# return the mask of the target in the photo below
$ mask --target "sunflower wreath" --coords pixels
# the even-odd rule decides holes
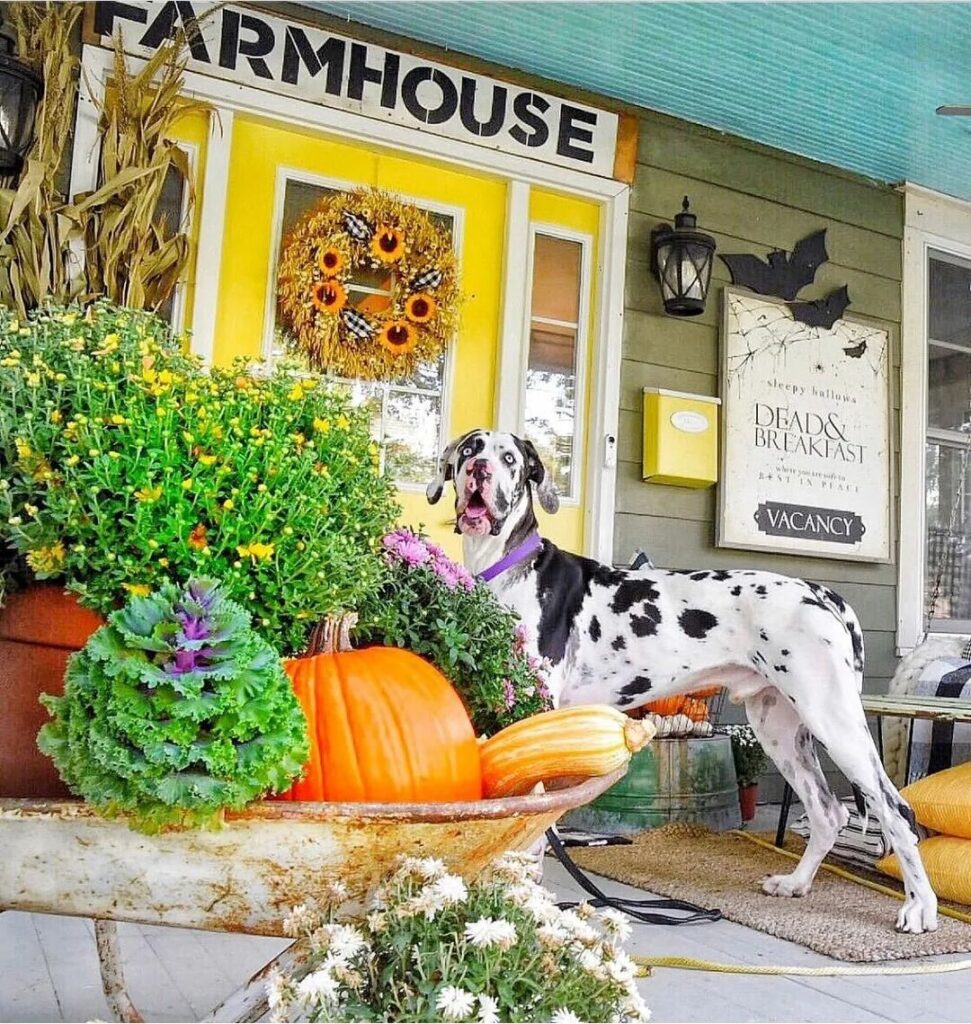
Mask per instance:
[[[314,371],[374,380],[391,379],[412,375],[420,363],[436,360],[447,346],[457,327],[459,298],[455,257],[449,233],[435,225],[424,210],[377,189],[361,189],[324,198],[298,221],[285,240],[278,273],[278,301],[292,350],[304,356]],[[389,304],[379,309],[370,297],[354,306],[350,300],[356,276],[370,270],[388,271]]]

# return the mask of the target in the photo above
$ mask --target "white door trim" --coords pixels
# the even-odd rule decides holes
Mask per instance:
[[[923,637],[925,611],[925,545],[927,373],[927,268],[929,251],[935,249],[971,259],[971,205],[908,183],[904,186],[905,220],[903,243],[903,266],[901,353],[901,430],[900,519],[898,565],[897,634],[896,641],[897,653],[903,655],[914,649]]]
[[[593,373],[584,508],[585,552],[609,563],[613,552],[614,503],[628,210],[630,186],[620,182],[448,139],[359,115],[186,71],[184,94],[216,108],[211,120],[202,201],[197,269],[203,268],[217,286],[200,288],[197,275],[193,313],[193,349],[208,361],[212,359],[233,119],[239,113],[323,132],[372,145],[378,145],[505,178],[520,204],[525,186],[528,212],[528,185],[533,184],[601,202],[601,253],[599,347]],[[97,178],[97,115],[83,88],[78,106],[71,183],[72,192],[92,187]],[[86,44],[81,48],[82,79],[93,93],[102,95],[114,61],[112,51]],[[525,295],[507,311],[504,307],[499,342],[499,389],[513,337],[515,305],[525,308]],[[501,427],[515,411],[505,403],[497,400],[496,417]],[[145,61],[129,56],[130,67],[141,70]],[[518,231],[525,237],[528,216]]]

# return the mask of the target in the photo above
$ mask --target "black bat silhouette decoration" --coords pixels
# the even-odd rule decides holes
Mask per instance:
[[[794,300],[802,287],[813,282],[818,267],[828,260],[825,242],[826,229],[821,229],[796,243],[791,254],[783,250],[772,250],[764,260],[752,254],[718,254],[728,267],[731,275],[732,283],[746,287],[759,294],[779,297],[785,300]]]
[[[848,288],[845,284],[840,288],[831,292],[821,299],[785,303],[793,314],[794,319],[813,327],[831,328],[837,319],[841,317],[850,303]]]
[[[867,350],[867,341],[864,339],[854,346],[842,349],[844,353],[851,358],[861,358]]]

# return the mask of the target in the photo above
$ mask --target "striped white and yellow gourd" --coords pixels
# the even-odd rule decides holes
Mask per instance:
[[[651,722],[635,720],[615,709],[604,705],[577,705],[544,712],[512,724],[479,745],[484,797],[493,798],[528,793],[537,783],[563,777],[586,778],[607,775],[628,762],[632,754],[643,748],[654,736],[655,728]]]

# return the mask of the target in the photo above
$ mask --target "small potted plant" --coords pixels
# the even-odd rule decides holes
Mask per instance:
[[[724,730],[730,737],[738,787],[742,821],[750,821],[755,817],[758,791],[758,780],[769,764],[769,760],[750,725],[746,724],[725,725]]]
[[[453,562],[438,545],[407,529],[398,529],[383,537],[385,575],[381,586],[364,594],[358,606],[359,619],[354,638],[355,646],[379,645],[406,648],[426,658],[446,676],[463,699],[478,735],[491,735],[514,722],[549,709],[553,705],[545,682],[547,665],[525,653],[526,632],[513,613],[500,604],[485,585],[476,583],[465,568]]]
[[[372,893],[365,911],[351,917],[338,913],[349,892],[342,882],[331,882],[329,898],[321,906],[296,906],[285,924],[288,934],[309,944],[310,956],[298,972],[274,974],[268,984],[267,994],[273,1020],[348,1021],[475,1021],[487,1024],[503,1021],[537,1021],[573,1024],[582,1021],[647,1021],[650,1015],[636,987],[636,965],[620,946],[631,932],[623,913],[581,905],[575,910],[560,910],[552,894],[531,880],[535,862],[528,854],[510,853],[498,859],[491,871],[473,881],[448,873],[445,864],[434,858],[403,857],[394,873]]]

